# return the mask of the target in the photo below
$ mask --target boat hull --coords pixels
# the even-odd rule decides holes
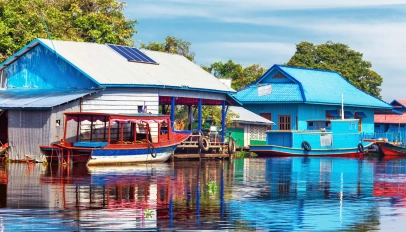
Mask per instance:
[[[379,147],[384,156],[406,156],[406,149],[405,147],[401,147],[387,142],[379,142],[377,141],[376,143]]]
[[[102,149],[93,151],[87,165],[95,165],[117,163],[127,163],[150,162],[163,162],[167,161],[178,145],[174,145],[169,147],[156,148],[156,156],[154,159],[148,149],[121,150],[114,150]]]
[[[309,151],[305,151],[304,149],[298,148],[285,147],[272,145],[256,145],[254,146],[250,146],[250,151],[261,155],[270,156],[326,156],[349,157],[358,157],[363,155],[364,153],[359,151],[358,147],[351,148],[329,149],[313,149]],[[368,145],[364,145],[365,148],[371,144],[366,144]]]
[[[84,148],[66,148],[61,146],[57,146],[42,146],[40,147],[47,160],[48,163],[59,162],[86,163],[89,165],[114,164],[119,163],[128,163],[151,162],[163,162],[167,161],[178,145],[174,145],[166,147],[155,148],[155,152],[152,153],[157,156],[152,158],[151,152],[148,148],[126,149],[114,149],[102,148],[98,149]]]

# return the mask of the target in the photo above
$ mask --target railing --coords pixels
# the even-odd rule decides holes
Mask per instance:
[[[362,133],[360,134],[360,138],[361,140],[366,139],[385,139],[389,142],[396,142],[404,144],[406,144],[406,131],[402,131],[398,132],[394,132],[378,133]]]

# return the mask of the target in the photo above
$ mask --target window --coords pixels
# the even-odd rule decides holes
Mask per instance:
[[[138,113],[142,113],[143,111],[143,106],[138,106]]]
[[[291,116],[289,115],[281,115],[278,117],[278,121],[279,125],[278,126],[279,130],[291,130]]]
[[[270,113],[260,113],[260,116],[271,121],[272,121],[272,114]],[[271,126],[269,126],[271,125],[267,126],[267,130],[271,130]]]

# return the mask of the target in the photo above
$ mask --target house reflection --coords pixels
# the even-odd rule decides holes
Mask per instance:
[[[215,230],[227,228],[236,228],[244,230],[275,228],[279,230],[294,230],[302,228],[316,231],[327,230],[350,230],[358,228],[374,230],[379,222],[379,208],[374,197],[391,197],[393,205],[403,207],[406,171],[406,160],[374,162],[368,160],[312,157],[312,158],[287,158],[250,158],[227,161],[204,160],[200,162],[178,161],[174,163],[95,167],[79,166],[51,166],[19,164],[0,166],[0,207],[20,209],[59,209],[51,214],[69,222],[74,222],[77,228],[110,228],[114,230],[143,228],[202,229]]]
[[[372,229],[376,228],[378,216],[377,207],[372,199],[373,177],[373,165],[358,159],[325,158],[288,157],[284,158],[252,159],[245,159],[244,179],[240,179],[247,188],[239,189],[232,193],[233,198],[230,203],[230,210],[241,213],[240,221],[248,224],[256,222],[257,228],[261,229],[270,228],[277,228],[283,230],[294,230],[300,228],[310,228],[314,231],[363,227]],[[266,176],[259,175],[261,169],[266,171]]]

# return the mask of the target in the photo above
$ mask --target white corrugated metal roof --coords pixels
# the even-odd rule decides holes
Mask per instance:
[[[14,109],[18,108],[31,109],[50,109],[55,106],[60,105],[87,95],[101,91],[102,90],[80,89],[6,89],[4,90],[0,90],[0,108],[5,109]]]
[[[215,77],[202,69],[197,65],[181,55],[160,52],[141,50],[151,58],[156,61],[160,65],[131,62],[110,48],[106,45],[93,43],[64,41],[58,41],[52,40],[53,45],[50,40],[42,39],[37,39],[42,43],[52,50],[54,46],[57,53],[75,66],[101,85],[106,86],[114,85],[143,86],[151,87],[155,86],[170,87],[189,89],[201,89],[213,91],[228,92],[236,92]]]
[[[236,122],[244,124],[258,124],[271,125],[275,125],[275,123],[267,119],[263,118],[263,117],[252,112],[242,107],[229,106],[229,111],[230,109],[233,113],[237,113],[239,116],[239,118],[232,118],[233,121]]]

